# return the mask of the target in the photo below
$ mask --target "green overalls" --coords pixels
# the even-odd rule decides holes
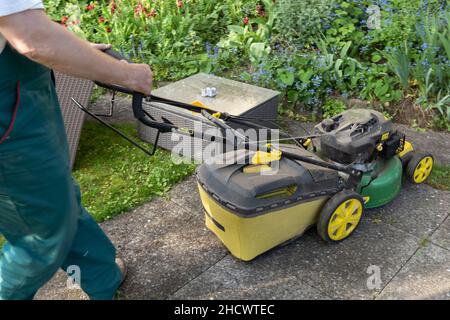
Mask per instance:
[[[43,286],[61,266],[65,271],[69,267],[80,270],[81,288],[93,299],[112,299],[120,283],[121,274],[115,262],[115,248],[101,229],[81,205],[79,188],[72,179],[69,161],[67,140],[57,97],[50,70],[34,62],[19,54],[7,44],[0,56],[0,139],[5,136],[0,146],[0,232],[7,240],[0,257],[0,299],[32,299],[39,288]]]

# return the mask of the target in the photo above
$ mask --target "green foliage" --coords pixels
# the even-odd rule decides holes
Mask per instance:
[[[324,25],[328,24],[331,19],[331,13],[334,5],[334,1],[326,0],[304,0],[300,1],[296,0],[278,0],[276,5],[277,11],[277,28],[281,36],[298,47],[313,43],[321,36]]]
[[[222,50],[231,50],[235,53],[239,53],[249,58],[252,65],[257,65],[269,55],[271,51],[269,44],[269,40],[272,34],[275,18],[274,4],[268,0],[261,1],[264,5],[264,17],[259,16],[254,18],[248,18],[248,21],[244,22],[243,25],[228,25],[229,34],[220,41],[218,45]]]
[[[145,202],[156,196],[163,196],[176,183],[193,173],[195,166],[186,164],[173,164],[170,152],[158,149],[154,157],[149,157],[141,151],[137,149],[108,129],[96,123],[87,122],[83,130],[74,171],[74,177],[80,185],[83,195],[83,203],[97,221],[103,221]],[[120,129],[137,140],[136,131],[133,125],[115,125]],[[151,146],[147,144],[147,149]]]
[[[322,107],[323,115],[324,118],[330,118],[343,112],[347,109],[347,108],[344,102],[340,100],[334,99],[328,99]]]
[[[93,42],[109,42],[130,59],[151,64],[157,80],[177,80],[198,72],[204,72],[230,77],[282,91],[286,109],[321,113],[320,106],[332,96],[338,95],[368,100],[374,104],[396,103],[405,98],[414,101],[437,118],[433,121],[439,128],[448,128],[450,81],[450,14],[447,0],[294,0],[233,0],[215,1],[205,0],[103,1],[71,0],[46,0],[47,11],[55,21],[61,22],[79,35]],[[380,21],[380,28],[373,28],[373,21]],[[379,13],[373,7],[378,5]]]

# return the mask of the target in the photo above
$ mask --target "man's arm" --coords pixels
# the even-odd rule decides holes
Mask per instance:
[[[32,60],[63,73],[82,78],[120,85],[145,94],[150,94],[152,83],[152,72],[149,66],[144,64],[129,64],[123,61],[116,60],[97,50],[89,43],[77,37],[67,29],[51,21],[43,10],[28,10],[22,12],[0,17],[0,32],[17,51]]]

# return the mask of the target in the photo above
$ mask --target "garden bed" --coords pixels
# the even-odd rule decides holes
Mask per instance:
[[[447,0],[400,0],[396,1],[374,0],[276,0],[227,0],[218,2],[208,0],[102,1],[71,0],[67,1],[46,0],[48,12],[53,19],[93,42],[108,42],[132,60],[148,63],[152,66],[157,81],[178,80],[201,71],[232,78],[281,91],[285,101],[282,111],[286,116],[300,112],[320,117],[324,112],[322,105],[328,105],[328,116],[342,109],[335,100],[362,100],[366,106],[380,110],[397,122],[440,130],[450,130],[450,43],[449,6]]]

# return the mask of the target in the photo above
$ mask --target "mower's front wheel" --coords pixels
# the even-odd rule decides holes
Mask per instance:
[[[317,226],[317,230],[322,239],[328,242],[338,242],[343,240],[350,236],[357,227],[364,212],[364,200],[359,194],[354,191],[349,190],[345,190],[336,194],[327,201],[320,214]]]
[[[410,181],[416,184],[420,184],[426,181],[433,169],[434,159],[431,154],[425,154],[417,153],[412,156],[409,162],[406,169],[407,175]]]

